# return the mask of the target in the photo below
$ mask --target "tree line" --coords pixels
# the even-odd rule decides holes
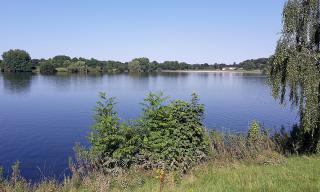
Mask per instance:
[[[29,53],[23,50],[16,49],[14,50],[10,50],[2,54],[2,60],[0,60],[0,70],[6,72],[30,72],[38,69],[42,73],[53,73],[60,71],[75,73],[88,72],[153,72],[167,70],[226,70],[230,69],[234,70],[238,69],[249,70],[262,70],[266,68],[268,62],[268,58],[253,59],[244,61],[238,64],[234,63],[230,65],[223,63],[218,63],[210,64],[206,63],[202,64],[192,64],[184,62],[174,61],[166,61],[162,62],[152,61],[144,57],[140,58],[136,58],[128,62],[112,61],[114,60],[103,61],[92,58],[88,59],[80,57],[78,58],[74,57],[74,58],[64,55],[58,55],[48,59],[32,59]]]

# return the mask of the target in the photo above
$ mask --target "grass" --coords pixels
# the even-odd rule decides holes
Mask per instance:
[[[195,192],[236,191],[236,192],[247,191],[300,191],[316,192],[320,191],[320,156],[313,156],[309,157],[303,156],[286,158],[283,163],[263,165],[261,164],[237,161],[232,162],[214,161],[193,169],[190,173],[185,175],[181,178],[177,177],[173,174],[167,174],[164,185],[164,192]],[[159,180],[156,176],[156,172],[147,172],[134,169],[117,177],[106,176],[102,174],[93,174],[81,180],[78,179],[76,175],[71,178],[65,179],[64,183],[58,183],[54,181],[47,180],[35,186],[31,186],[23,180],[0,183],[0,192],[23,192],[28,191],[45,192],[50,191],[54,192],[58,191],[65,192],[81,192],[108,191],[117,192],[121,191],[144,192],[155,192],[159,191]]]
[[[203,192],[226,191],[308,191],[320,191],[320,157],[294,157],[287,159],[285,163],[273,165],[266,165],[248,164],[239,162],[226,165],[219,165],[215,163],[211,163],[207,165],[198,167],[189,174],[183,177],[180,184],[170,184],[170,182],[166,183],[164,191],[185,192]],[[128,191],[137,191],[141,192],[158,191],[159,185],[156,179],[149,179],[142,187],[133,189]]]

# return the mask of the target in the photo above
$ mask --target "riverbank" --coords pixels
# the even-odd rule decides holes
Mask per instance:
[[[163,70],[160,72],[171,72],[188,73],[239,73],[256,74],[263,74],[263,71],[259,70]]]
[[[181,178],[177,178],[173,175],[166,175],[164,183],[164,192],[168,191],[175,192],[183,192],[187,191],[194,192],[234,191],[320,191],[320,164],[320,156],[314,156],[308,157],[306,156],[285,158],[282,163],[270,164],[258,164],[239,161],[231,162],[221,162],[213,161],[195,168]],[[112,177],[99,174],[94,174],[80,182],[77,178],[80,176],[75,175],[71,178],[66,178],[63,183],[58,183],[54,180],[46,179],[42,182],[34,186],[32,186],[20,178],[14,181],[7,182],[0,179],[0,191],[11,192],[33,191],[42,192],[53,191],[57,192],[86,191],[112,191],[116,192],[123,191],[142,192],[159,191],[159,181],[156,172],[147,172],[136,170],[131,170],[118,177]]]
[[[223,165],[213,162],[210,164],[201,166],[195,169],[189,174],[183,177],[180,184],[167,183],[164,191],[185,192],[183,191],[202,192],[227,191],[307,191],[320,191],[320,169],[316,168],[320,166],[320,157],[307,157],[293,157],[286,159],[284,163],[279,164],[263,165],[241,162],[235,162]],[[151,179],[141,186],[132,191],[140,192],[157,191],[159,187],[156,179]]]
[[[167,70],[153,71],[156,72],[160,72],[183,73],[237,73],[256,74],[263,74],[263,71],[261,70],[248,70],[239,69],[235,70]],[[105,72],[102,71],[96,68],[88,68],[88,73],[120,73],[120,72],[116,70]],[[70,73],[67,68],[59,67],[61,68],[56,68],[56,72],[59,73]],[[37,68],[32,71],[34,73],[40,73],[40,70],[38,66]]]

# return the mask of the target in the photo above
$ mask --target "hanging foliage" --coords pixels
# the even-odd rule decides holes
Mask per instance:
[[[311,151],[315,151],[319,142],[320,114],[320,55],[320,9],[319,0],[288,0],[284,6],[283,15],[283,24],[282,35],[279,41],[274,55],[271,59],[271,63],[269,73],[269,83],[272,88],[274,97],[280,100],[281,104],[285,102],[286,95],[288,95],[292,104],[299,106],[300,124],[300,128],[303,133],[308,136],[308,145],[306,150]]]

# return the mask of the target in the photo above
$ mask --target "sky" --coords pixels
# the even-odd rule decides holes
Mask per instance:
[[[12,49],[23,49],[29,52],[32,58],[47,58],[62,54],[77,57],[94,58],[104,60],[128,61],[137,57],[147,57],[151,60],[163,61],[168,60],[176,60],[191,63],[232,63],[254,58],[268,57],[274,53],[275,47],[281,31],[282,11],[285,0],[0,0],[0,53]]]

